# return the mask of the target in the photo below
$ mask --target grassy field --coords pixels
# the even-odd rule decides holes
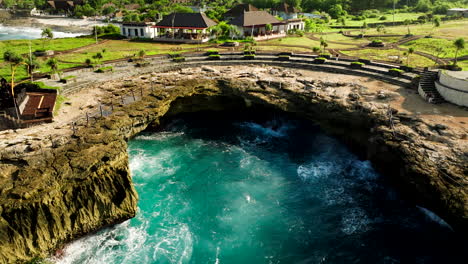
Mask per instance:
[[[466,19],[459,20],[442,22],[440,27],[436,28],[432,23],[428,23],[420,25],[411,25],[409,26],[411,34],[420,35],[432,35],[441,38],[455,39],[461,37],[468,38],[468,30],[465,29],[468,27],[468,18],[464,18]],[[397,26],[395,27],[385,27],[385,34],[408,34],[407,26]],[[367,30],[367,34],[380,34],[375,28]]]
[[[393,14],[381,14],[376,18],[367,18],[366,20],[360,21],[354,21],[350,19],[346,20],[346,26],[362,26],[364,22],[364,21],[368,24],[372,23],[393,22]],[[424,13],[399,13],[395,14],[395,22],[405,21],[407,19],[415,20],[416,19],[420,16],[424,15]],[[341,26],[341,23],[337,23],[337,21],[336,20],[332,20],[331,26]],[[380,16],[384,16],[388,19],[384,20],[380,20]]]
[[[180,52],[184,52],[198,48],[204,49],[211,45],[209,44],[194,45],[186,44],[169,44],[149,42],[141,42],[122,40],[110,40],[108,42],[79,50],[81,51],[56,56],[58,60],[79,63],[83,63],[87,58],[92,59],[92,56],[99,52],[103,54],[103,59],[100,61],[112,60],[130,57],[136,55],[140,50],[144,50],[147,55],[167,54],[175,51]]]
[[[433,55],[437,55],[437,48],[443,49],[443,53],[439,55],[439,57],[446,58],[455,58],[456,49],[453,44],[452,40],[433,38],[424,38],[420,39],[406,43],[401,47],[408,48],[412,47],[417,51],[428,53]],[[468,55],[468,48],[459,51],[457,55],[462,56]]]
[[[320,46],[320,42],[315,40],[310,39],[304,36],[305,37],[288,37],[280,39],[277,39],[259,42],[260,46],[281,45],[304,46],[309,47],[311,48]],[[335,49],[344,49],[349,48],[354,46],[352,45],[344,45],[340,44],[328,43],[329,44],[328,48]]]
[[[407,61],[407,57],[403,55],[404,52],[393,49],[388,50],[368,49],[362,49],[364,50],[343,51],[343,53],[351,56],[355,56],[360,58],[374,60],[379,60],[392,62],[396,62],[396,57],[400,56],[400,58],[405,65]],[[409,65],[415,67],[424,67],[435,66],[433,61],[422,56],[415,54],[411,54],[409,61]]]
[[[49,41],[35,40],[31,40],[31,48],[33,52],[37,49],[42,49],[43,47],[48,50],[63,51],[77,48],[96,43],[95,42],[95,38],[84,37],[82,38],[72,38],[54,39]],[[3,53],[8,50],[14,51],[20,54],[25,54],[29,53],[29,40],[8,40],[6,41],[0,41],[0,55],[1,53],[0,61],[3,61]]]

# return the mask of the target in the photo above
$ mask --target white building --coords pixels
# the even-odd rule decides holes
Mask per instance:
[[[450,16],[455,15],[459,15],[464,17],[468,17],[468,9],[464,8],[452,8],[447,11],[447,15]]]
[[[284,22],[286,26],[286,30],[287,32],[296,30],[304,31],[305,27],[305,22],[301,19],[291,19],[284,21]]]
[[[157,29],[153,26],[156,24],[152,22],[146,23],[148,22],[125,22],[120,25],[122,35],[128,38],[147,38],[154,39],[157,34]]]

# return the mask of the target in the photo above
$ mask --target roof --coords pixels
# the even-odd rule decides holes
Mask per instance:
[[[468,9],[464,8],[453,8],[451,9],[447,10],[449,11],[468,11]]]
[[[47,2],[52,8],[57,9],[69,9],[75,6],[83,3],[83,0],[54,0],[52,1],[47,1]]]
[[[267,12],[265,11],[253,11],[249,12],[246,12],[239,16],[233,19],[229,24],[235,25],[238,26],[245,27],[257,25],[276,24],[282,23],[282,22]]]
[[[298,13],[301,11],[295,7],[291,6],[286,3],[280,3],[280,4],[273,8],[272,10],[280,12],[289,13]]]
[[[210,19],[203,13],[172,13],[172,14],[165,16],[160,22],[156,24],[156,27],[169,28],[195,28],[199,29],[206,28],[217,25],[217,23]]]
[[[57,93],[43,93],[35,92],[33,93],[28,93],[29,98],[23,111],[21,114],[22,117],[26,117],[28,116],[34,118],[39,118],[44,117],[51,116],[54,109]]]
[[[146,27],[152,25],[145,22],[123,22],[122,25],[125,26],[141,27]]]
[[[259,11],[259,9],[254,6],[250,4],[239,4],[237,5],[228,11],[224,14],[224,17],[235,17],[239,16],[245,12],[255,11]]]

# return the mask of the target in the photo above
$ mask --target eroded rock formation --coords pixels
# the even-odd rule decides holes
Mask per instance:
[[[348,92],[339,94],[324,88],[331,86],[339,87],[345,84],[314,84],[299,81],[293,85],[250,79],[235,79],[216,78],[208,80],[193,79],[174,81],[173,87],[156,89],[139,101],[127,106],[116,106],[113,115],[101,119],[91,127],[80,128],[72,138],[28,155],[18,155],[7,151],[1,152],[0,182],[0,262],[25,261],[35,256],[45,256],[68,241],[98,229],[135,216],[137,196],[131,182],[126,149],[128,139],[151,126],[157,126],[163,116],[205,110],[212,111],[230,109],[239,111],[253,105],[261,105],[296,114],[317,122],[328,132],[339,137],[364,157],[370,159],[376,167],[396,184],[402,192],[419,204],[434,211],[447,220],[457,231],[468,232],[468,208],[466,188],[461,184],[468,173],[468,157],[466,151],[456,146],[449,137],[434,141],[435,134],[450,133],[454,139],[467,136],[443,127],[435,128],[420,119],[396,111],[383,104],[377,104],[363,100],[362,86],[351,87]]]

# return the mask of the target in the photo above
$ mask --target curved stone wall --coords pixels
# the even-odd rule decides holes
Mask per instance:
[[[439,80],[435,82],[435,86],[439,93],[443,96],[445,100],[458,105],[468,107],[468,72],[461,72],[441,71],[439,74]]]

